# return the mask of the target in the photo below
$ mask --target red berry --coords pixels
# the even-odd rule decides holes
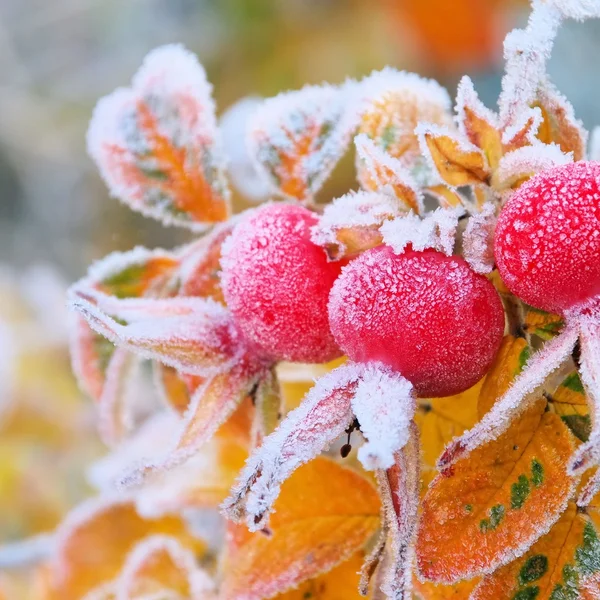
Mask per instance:
[[[547,170],[538,174],[522,185],[510,198],[500,213],[495,236],[495,257],[500,274],[509,289],[526,303],[550,312],[562,313],[572,307],[600,294],[600,162],[577,162]]]
[[[365,252],[346,266],[332,288],[329,307],[331,328],[340,346],[349,357],[358,362],[379,361],[388,365],[411,382],[420,397],[448,396],[461,392],[475,384],[487,371],[501,343],[504,327],[504,312],[499,296],[491,283],[484,277],[475,273],[462,258],[443,254],[433,250],[418,252],[409,250],[398,256],[386,245]]]
[[[329,291],[341,268],[338,263],[330,263],[322,249],[310,241],[310,228],[318,222],[316,216],[304,207],[282,204],[273,204],[262,207],[238,225],[225,245],[222,261],[223,270],[222,282],[225,299],[236,321],[248,340],[256,345],[269,358],[302,362],[325,362],[340,356],[341,352],[330,331],[327,309]]]

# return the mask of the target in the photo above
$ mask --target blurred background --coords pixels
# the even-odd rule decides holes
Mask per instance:
[[[52,0],[0,0],[0,339],[0,542],[52,528],[67,508],[88,493],[82,466],[99,453],[89,406],[80,399],[69,371],[63,303],[65,285],[82,275],[90,263],[111,251],[139,245],[171,247],[190,238],[188,233],[165,228],[128,210],[109,196],[85,150],[85,131],[97,98],[128,82],[149,49],[167,42],[181,42],[198,54],[214,86],[219,113],[246,95],[269,96],[307,83],[340,82],[347,77],[360,77],[387,64],[439,79],[453,97],[459,76],[470,73],[485,102],[492,107],[499,91],[502,68],[502,40],[507,31],[525,21],[529,9],[525,0]],[[550,66],[551,76],[589,129],[600,122],[600,74],[595,61],[600,54],[600,22],[570,23],[561,30]],[[351,157],[342,162],[324,193],[337,196],[355,185]]]

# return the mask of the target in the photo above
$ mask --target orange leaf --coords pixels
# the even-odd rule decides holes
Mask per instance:
[[[416,576],[414,579],[414,591],[418,600],[470,600],[472,592],[479,582],[479,578],[467,581],[462,581],[452,585],[444,585],[427,582],[421,582]]]
[[[600,575],[600,540],[593,524],[589,517],[578,510],[576,505],[571,502],[559,520],[546,535],[530,548],[528,552],[516,560],[485,577],[472,596],[472,600],[495,600],[499,598],[534,598],[538,600],[553,600],[582,598],[582,583]]]
[[[545,144],[557,143],[564,153],[573,152],[573,160],[577,161],[585,159],[586,152],[587,134],[584,129],[582,123],[575,118],[573,107],[567,99],[547,81],[538,91],[535,106],[539,107],[542,113],[543,120],[537,132],[537,137]]]
[[[430,155],[431,159],[443,181],[453,187],[472,184],[476,184],[489,181],[490,171],[485,157],[481,150],[467,141],[459,139],[448,129],[424,127],[419,129],[423,142],[422,149]]]
[[[169,224],[175,224],[197,230],[226,219],[229,213],[229,191],[226,185],[211,90],[204,71],[195,56],[180,46],[172,45],[155,49],[146,58],[143,65],[134,77],[132,87],[119,89],[98,103],[88,131],[88,147],[112,193],[135,210]]]
[[[144,519],[138,514],[132,501],[128,500],[110,500],[96,499],[80,505],[63,521],[56,534],[56,546],[50,564],[51,585],[56,598],[62,600],[79,600],[89,591],[104,583],[113,580],[121,569],[127,555],[137,542],[150,534],[163,534],[176,537],[187,547],[195,551],[203,549],[203,543],[189,535],[183,522],[179,517],[167,516],[153,520]]]
[[[358,552],[349,559],[327,573],[304,582],[297,589],[275,596],[273,600],[360,600],[364,597],[358,593],[359,573],[364,557],[363,552]]]
[[[287,590],[306,580],[326,572],[345,560],[362,547],[379,526],[379,502],[376,491],[366,478],[324,457],[320,457],[301,467],[282,485],[281,493],[275,504],[275,511],[271,517],[269,531],[251,534],[242,526],[230,526],[229,551],[221,594],[229,600],[259,600]]]
[[[570,432],[557,415],[545,412],[546,400],[538,400],[510,425],[508,430],[496,439],[472,451],[470,455],[454,464],[452,468],[435,479],[424,499],[417,549],[419,569],[424,578],[450,583],[494,570],[509,561],[511,557],[527,549],[559,517],[573,491],[573,481],[567,474],[567,464],[572,454],[574,445]]]

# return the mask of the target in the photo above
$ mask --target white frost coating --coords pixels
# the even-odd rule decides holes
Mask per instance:
[[[466,120],[465,108],[467,108],[475,114],[480,119],[486,122],[494,129],[499,129],[499,124],[498,115],[483,104],[474,88],[471,78],[465,75],[461,79],[457,88],[455,111],[457,115],[457,122],[460,132],[467,138],[467,134],[464,124]]]
[[[475,272],[483,274],[492,272],[495,263],[493,243],[494,241],[494,234],[497,218],[495,205],[487,201],[482,207],[480,212],[472,215],[469,219],[462,238],[463,250],[463,256]]]
[[[573,19],[579,21],[583,21],[590,18],[596,18],[600,17],[600,2],[597,0],[546,0],[547,3],[559,10],[563,17]]]
[[[114,344],[124,347],[147,359],[160,361],[185,373],[206,376],[225,371],[233,365],[244,351],[244,346],[226,308],[213,301],[197,298],[178,298],[179,306],[183,311],[177,314],[177,302],[168,308],[162,300],[136,299],[113,300],[106,295],[108,305],[122,315],[134,316],[136,320],[126,325],[121,324],[74,289],[70,299],[70,306],[84,317],[93,330],[102,335]],[[147,319],[142,315],[147,308]]]
[[[363,373],[352,398],[352,407],[366,441],[358,452],[358,457],[366,470],[387,469],[394,465],[394,455],[404,447],[408,439],[410,426],[415,410],[415,398],[412,383],[383,365],[374,363],[365,365]]]
[[[372,189],[372,181],[380,192],[391,187],[390,192],[400,200],[407,208],[415,210],[418,214],[422,214],[424,210],[423,195],[421,188],[412,175],[408,168],[404,167],[401,161],[393,157],[378,146],[365,134],[358,134],[354,139],[356,150],[357,163],[364,168],[358,168],[359,182],[364,189]]]
[[[569,466],[569,474],[578,475],[590,467],[600,464],[600,325],[594,321],[594,317],[590,317],[582,315],[579,319],[581,355],[579,372],[584,386],[592,423],[592,427],[588,441],[578,448]]]
[[[313,243],[322,246],[326,246],[330,244],[335,244],[343,248],[343,244],[337,238],[337,233],[341,230],[349,228],[363,228],[376,227],[385,221],[400,214],[398,202],[392,197],[386,194],[362,191],[360,192],[350,192],[336,199],[326,206],[316,225],[311,228],[311,239]]]
[[[533,0],[532,5],[533,9],[525,29],[515,29],[506,36],[504,43],[504,55],[506,62],[505,73],[502,83],[502,91],[498,102],[500,122],[503,127],[513,124],[519,117],[522,111],[526,110],[535,98],[540,83],[546,79],[546,64],[550,56],[559,25],[568,11],[564,10],[569,0],[555,0],[551,2],[545,2],[541,0]],[[564,8],[560,10],[556,6],[560,4]]]
[[[543,115],[540,108],[536,106],[534,107],[527,107],[521,110],[515,118],[502,132],[502,136],[501,140],[503,144],[508,145],[516,143],[520,144],[524,143],[518,139],[524,135],[524,139],[530,144],[540,143],[536,136],[543,119]]]
[[[340,86],[325,84],[320,86],[308,85],[299,90],[286,92],[265,100],[253,114],[247,126],[247,148],[257,171],[269,184],[272,192],[291,199],[302,199],[293,194],[282,191],[276,170],[280,160],[273,155],[286,154],[296,159],[291,175],[293,179],[302,181],[307,187],[306,194],[310,197],[317,192],[347,148],[353,131],[357,124],[356,99],[356,83],[350,80]],[[301,155],[297,154],[297,146],[299,142],[303,145],[308,136],[313,138],[309,146]]]
[[[447,208],[439,208],[426,215],[423,219],[412,213],[405,215],[384,223],[380,228],[385,243],[393,249],[396,254],[402,254],[408,245],[412,245],[413,250],[420,251],[427,249],[434,249],[450,256],[454,248],[458,223],[459,210]]]
[[[351,423],[353,416],[351,405],[351,398],[362,375],[363,366],[355,364],[347,364],[337,368],[318,380],[303,400],[299,407],[289,413],[279,426],[249,458],[229,496],[222,506],[224,515],[237,522],[244,520],[252,532],[265,527],[274,502],[279,494],[281,484],[301,465],[311,460],[330,445]]]
[[[191,550],[181,545],[177,538],[166,535],[152,535],[138,543],[127,556],[116,586],[116,600],[131,600],[135,598],[146,598],[137,594],[136,586],[140,583],[135,579],[146,569],[163,554],[181,574],[182,578],[186,580],[189,587],[189,600],[207,600],[215,589],[215,585],[210,576],[203,570],[198,568],[194,554]],[[174,596],[179,598],[179,592]],[[174,591],[166,589],[165,592]]]
[[[248,125],[252,117],[261,104],[261,98],[254,96],[249,96],[239,100],[229,107],[222,115],[220,119],[220,128],[226,154],[229,160],[229,173],[231,181],[240,193],[253,202],[261,202],[269,196],[270,190],[269,184],[257,171],[246,143]]]
[[[87,132],[88,153],[95,161],[112,195],[142,214],[159,220],[165,224],[187,227],[195,231],[204,231],[207,225],[176,214],[168,209],[172,199],[162,197],[158,190],[152,190],[124,178],[111,159],[111,149],[120,148],[118,165],[139,169],[141,157],[151,148],[152,144],[139,129],[135,119],[138,100],[143,99],[157,119],[161,133],[177,146],[187,150],[191,169],[203,169],[202,161],[206,160],[216,168],[215,182],[209,182],[217,189],[225,201],[229,202],[229,192],[223,174],[225,163],[215,116],[215,107],[212,98],[212,87],[207,81],[205,72],[195,55],[177,43],[156,48],[146,56],[141,67],[133,77],[131,88],[119,88],[98,101]],[[149,171],[159,169],[160,165],[153,159],[142,166]],[[194,107],[180,101],[182,96],[193,99]]]
[[[596,126],[592,131],[590,136],[589,149],[589,159],[595,161],[600,161],[600,126]]]
[[[530,402],[537,397],[535,393],[542,387],[550,375],[561,367],[564,361],[569,358],[578,337],[578,330],[573,327],[567,327],[561,334],[549,342],[529,359],[523,369],[506,392],[495,403],[490,411],[472,428],[450,442],[438,462],[438,469],[443,470],[481,445],[495,439],[505,431],[513,420],[526,409]]]
[[[583,488],[580,493],[577,499],[577,505],[583,508],[587,507],[592,501],[595,496],[600,492],[600,470],[596,470],[596,471],[588,481]]]
[[[520,179],[557,166],[573,162],[573,152],[564,153],[557,144],[543,144],[538,141],[531,145],[519,148],[506,154],[501,158],[494,178],[499,186],[507,188]]]

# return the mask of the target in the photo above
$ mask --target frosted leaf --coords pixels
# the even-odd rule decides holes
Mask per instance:
[[[144,600],[155,597],[160,598],[166,597],[181,598],[182,592],[188,600],[208,600],[214,598],[215,585],[208,573],[198,567],[194,553],[185,547],[174,537],[166,535],[152,535],[139,542],[127,556],[116,586],[116,600]]]
[[[497,188],[504,189],[516,187],[525,180],[537,173],[556,166],[574,162],[572,153],[565,154],[557,144],[542,144],[538,142],[532,145],[519,148],[506,154],[501,158],[498,168],[494,175],[494,181]]]
[[[285,401],[277,375],[275,368],[272,368],[263,373],[259,381],[253,394],[253,401],[256,408],[256,414],[253,424],[252,447],[258,447],[263,439],[274,431],[278,425],[285,411]]]
[[[286,92],[264,101],[254,114],[248,125],[248,149],[256,164],[257,169],[269,183],[272,191],[286,198],[304,201],[312,199],[345,151],[356,124],[355,97],[355,83],[349,82],[341,86],[324,85],[320,86],[307,86],[297,91]]]
[[[423,213],[423,195],[417,183],[410,172],[399,159],[394,158],[378,146],[365,134],[359,134],[355,138],[357,168],[359,181],[364,190],[379,191],[390,190],[391,194],[396,197],[400,208],[405,211],[412,210],[419,214]]]
[[[129,433],[134,424],[134,406],[139,392],[140,358],[123,348],[119,348],[114,351],[106,370],[106,378],[98,404],[98,431],[103,442],[109,446],[113,446]]]
[[[538,143],[537,135],[539,128],[543,121],[543,115],[540,108],[536,106],[532,108],[528,107],[519,112],[511,123],[502,130],[502,141],[505,151],[510,151],[528,145]]]
[[[264,374],[261,367],[246,361],[240,361],[228,371],[216,374],[197,388],[183,417],[181,424],[172,441],[159,458],[148,461],[143,461],[123,477],[122,483],[123,487],[139,486],[145,478],[174,468],[194,456],[199,450],[215,433],[222,424],[230,417],[241,402],[252,390]]]
[[[495,263],[493,241],[494,243],[494,233],[497,219],[495,206],[491,203],[485,203],[480,212],[470,216],[462,238],[463,252],[463,256],[475,272],[483,274],[492,272]]]
[[[589,317],[584,315],[580,317],[580,334],[579,339],[581,350],[579,363],[580,363],[579,373],[586,392],[586,396],[590,411],[592,426],[588,441],[579,447],[569,467],[572,474],[578,475],[588,468],[600,464],[600,326]]]
[[[475,145],[480,146],[479,140],[473,137],[474,133],[469,126],[474,118],[485,123],[490,129],[499,129],[499,124],[498,115],[483,104],[474,88],[472,80],[467,76],[463,76],[457,88],[456,101],[456,106],[457,122],[461,133]]]
[[[577,499],[577,505],[583,508],[587,507],[592,501],[595,496],[600,492],[600,470],[596,470],[596,471],[590,478],[581,491]]]
[[[261,106],[261,98],[253,96],[248,96],[234,103],[223,113],[220,119],[220,128],[228,161],[228,171],[232,183],[241,194],[253,202],[260,202],[266,200],[270,193],[271,189],[266,180],[258,173],[246,143],[248,126],[257,109]]]
[[[472,143],[463,135],[451,128],[422,122],[416,127],[415,132],[418,138],[421,151],[430,166],[432,172],[437,173],[443,182],[452,187],[477,184],[487,182],[490,174],[489,164],[482,150]]]
[[[412,213],[384,223],[380,229],[385,243],[393,249],[396,254],[402,254],[407,246],[411,245],[414,251],[421,251],[427,249],[435,249],[449,256],[452,254],[454,247],[459,213],[454,209],[437,208],[434,212],[428,214],[422,219]]]
[[[499,114],[502,127],[513,124],[519,117],[521,112],[533,102],[539,85],[546,77],[546,64],[550,56],[555,38],[561,21],[561,13],[550,3],[544,3],[539,0],[534,0],[533,9],[525,29],[515,29],[506,36],[504,44],[504,56],[506,61],[505,74],[502,81],[502,90],[499,100]]]
[[[388,471],[376,473],[383,506],[383,513],[389,541],[386,550],[387,558],[382,564],[381,589],[390,600],[410,600],[412,593],[413,566],[415,561],[414,543],[416,534],[419,499],[420,475],[419,468],[420,464],[418,430],[415,424],[411,423],[409,440],[403,450],[395,454],[395,463]]]
[[[382,239],[379,230],[380,224],[401,214],[398,201],[390,195],[372,192],[349,192],[326,206],[316,225],[311,228],[311,238],[312,242],[326,249],[328,256],[332,259],[337,259],[362,251],[380,244]]]
[[[428,122],[439,125],[452,125],[451,100],[446,90],[433,80],[423,78],[418,75],[386,67],[382,70],[373,73],[360,82],[361,103],[359,132],[372,140],[376,146],[396,159],[416,177],[422,185],[430,183],[431,173],[421,155],[415,129],[419,122]]]
[[[270,511],[279,493],[281,484],[300,466],[318,455],[349,426],[353,418],[351,400],[362,373],[360,365],[348,364],[337,368],[318,380],[303,400],[299,407],[289,413],[278,427],[249,458],[230,496],[223,505],[224,515],[237,522],[245,521],[251,531],[261,530],[267,523]]]
[[[404,378],[382,365],[375,363],[366,365],[352,398],[352,406],[355,416],[360,424],[360,429],[366,441],[358,451],[358,458],[366,470],[387,469],[393,466],[395,453],[402,449],[408,440],[410,425],[415,409],[415,397],[412,384]]]
[[[595,161],[600,161],[600,126],[598,126],[593,129],[590,137],[589,150],[589,159]]]
[[[183,372],[205,376],[226,370],[234,364],[244,350],[243,344],[227,310],[221,305],[208,299],[178,297],[167,300],[134,298],[121,300],[93,292],[82,292],[73,287],[70,294],[70,305],[82,315],[93,329],[114,344],[130,350],[145,358],[158,360]],[[125,325],[119,321],[129,321]]]
[[[547,79],[539,86],[536,97],[536,105],[541,108],[544,120],[538,131],[537,137],[544,143],[557,143],[563,152],[567,153],[572,152],[575,161],[585,159],[588,134],[582,122],[575,117],[574,109],[572,105],[564,95],[560,93]]]
[[[560,335],[550,341],[530,358],[523,369],[506,392],[497,400],[490,411],[472,428],[450,442],[438,462],[438,468],[443,471],[481,445],[495,439],[507,429],[514,418],[518,417],[539,395],[545,386],[549,389],[555,389],[564,377],[561,368],[569,358],[579,335],[576,329],[567,327]],[[548,378],[557,371],[557,382],[552,382]]]
[[[600,17],[600,2],[597,0],[546,0],[547,3],[554,7],[566,18],[570,18],[579,21],[583,21],[590,18],[596,18]]]
[[[121,88],[98,101],[87,134],[88,152],[97,164],[112,194],[135,210],[168,224],[203,230],[207,225],[226,219],[229,212],[229,194],[224,175],[224,162],[211,92],[204,70],[194,55],[179,45],[167,45],[154,50],[147,55],[142,66],[133,78],[131,88]]]

